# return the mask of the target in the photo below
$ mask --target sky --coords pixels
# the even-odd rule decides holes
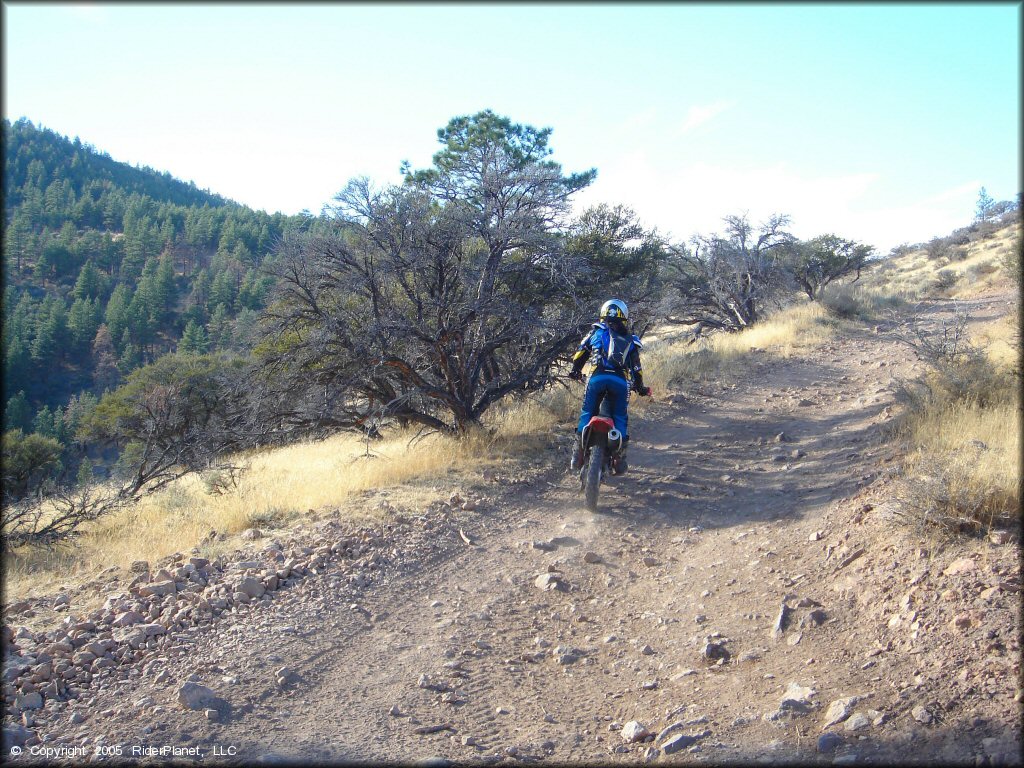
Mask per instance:
[[[577,209],[603,202],[630,206],[644,224],[675,240],[721,231],[723,216],[746,213],[755,224],[776,213],[790,215],[793,234],[804,239],[828,232],[873,245],[883,254],[897,244],[921,242],[971,223],[981,186],[996,200],[1014,199],[1020,190],[1021,4],[553,3],[78,4],[3,2],[3,114],[10,121],[21,117],[109,153],[113,159],[153,168],[268,213],[320,212],[352,177],[367,176],[379,184],[397,183],[402,160],[425,168],[438,148],[437,131],[453,117],[490,109],[519,123],[551,128],[552,157],[568,172],[597,168],[597,180],[576,198]]]

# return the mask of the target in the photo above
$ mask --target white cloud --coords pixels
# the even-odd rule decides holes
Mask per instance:
[[[829,175],[802,174],[783,163],[751,168],[737,168],[700,162],[673,169],[655,161],[643,150],[637,150],[604,167],[593,186],[581,194],[577,204],[582,207],[600,202],[625,203],[633,208],[644,223],[677,240],[685,240],[696,233],[708,234],[721,230],[724,215],[748,213],[755,225],[777,212],[791,216],[791,231],[802,239],[830,232],[873,245],[882,255],[901,242],[921,242],[968,224],[979,184],[970,182],[897,206],[880,208],[870,200],[887,180],[878,172]]]
[[[690,107],[679,129],[679,133],[685,133],[711,120],[726,110],[735,105],[735,101],[718,101],[713,103],[704,105],[695,105]]]

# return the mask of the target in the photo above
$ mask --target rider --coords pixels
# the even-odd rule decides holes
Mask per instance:
[[[578,437],[595,412],[602,394],[608,400],[615,427],[623,436],[622,448],[612,459],[612,473],[621,474],[627,472],[626,449],[628,440],[627,423],[627,407],[631,378],[637,395],[646,396],[651,394],[650,388],[643,385],[639,351],[643,347],[638,337],[628,332],[628,306],[621,299],[610,299],[601,306],[600,322],[593,324],[591,332],[584,337],[573,357],[570,378],[582,381],[582,368],[593,354],[593,372],[589,379],[576,432]],[[570,465],[571,471],[582,467],[583,449],[579,437],[576,438]]]

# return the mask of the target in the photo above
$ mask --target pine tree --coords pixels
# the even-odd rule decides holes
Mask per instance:
[[[995,201],[988,194],[985,187],[981,187],[976,207],[975,221],[983,223],[989,221],[993,216],[993,209],[995,205]]]
[[[73,290],[73,297],[81,299],[93,299],[99,297],[101,290],[101,275],[91,259],[85,262],[80,271]]]
[[[177,351],[183,354],[203,354],[207,352],[209,347],[209,340],[205,330],[195,322],[190,320],[187,324],[182,337],[178,344]]]
[[[122,283],[116,286],[107,304],[105,312],[105,322],[113,339],[121,339],[129,324],[129,309],[132,298],[130,287]]]
[[[26,431],[30,430],[32,421],[31,416],[31,409],[24,391],[19,391],[16,395],[8,399],[4,409],[3,420],[4,431],[19,429]]]
[[[84,354],[88,351],[100,324],[100,320],[97,315],[95,302],[78,298],[73,303],[68,315],[68,325],[73,351],[77,354]]]

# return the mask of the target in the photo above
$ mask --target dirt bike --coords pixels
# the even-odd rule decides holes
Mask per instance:
[[[606,473],[613,473],[614,463],[624,444],[624,436],[615,428],[607,398],[602,397],[596,415],[592,416],[580,435],[583,459],[580,474],[581,489],[585,492],[586,507],[592,511],[596,510],[600,485]]]

